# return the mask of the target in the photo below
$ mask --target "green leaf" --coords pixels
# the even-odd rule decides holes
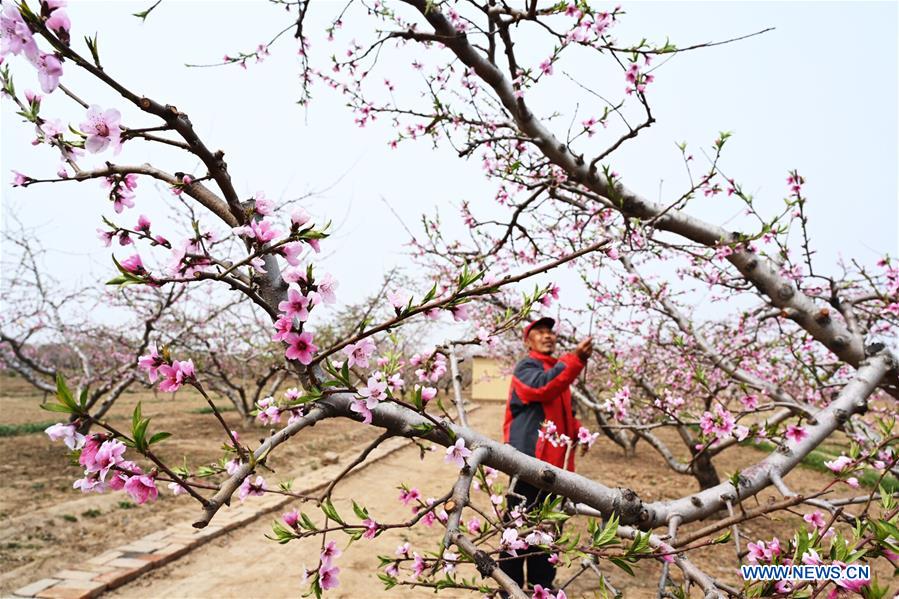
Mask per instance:
[[[896,499],[892,494],[888,492],[885,488],[882,483],[879,486],[879,491],[881,495],[881,504],[884,510],[885,511],[889,510],[895,505]]]
[[[354,512],[357,517],[363,520],[369,518],[369,513],[368,515],[367,509],[359,505],[353,500],[352,503]]]
[[[138,402],[134,410],[132,417],[132,435],[136,449],[143,451],[148,445],[145,440],[147,429],[151,418],[143,418],[142,413],[141,402]]]
[[[570,537],[566,548],[568,551],[572,551],[580,545],[580,540],[581,536],[580,533],[576,533]]]
[[[629,575],[634,576],[634,572],[628,563],[623,560],[619,558],[614,557],[610,557],[609,560],[621,569],[628,573]]]
[[[611,517],[606,524],[602,531],[599,531],[597,526],[598,535],[594,531],[593,538],[593,547],[602,547],[610,543],[616,537],[619,521],[617,514],[613,513]]]
[[[147,418],[142,420],[138,424],[138,426],[134,436],[136,445],[140,449],[146,449],[147,445],[146,440],[145,442],[146,432],[150,420],[151,419]]]
[[[649,547],[649,533],[643,534],[639,532],[636,532],[633,542],[626,553],[631,554],[638,554],[645,553]]]
[[[153,435],[152,435],[148,442],[148,446],[152,445],[165,439],[171,436],[173,434],[166,432],[159,432]]]
[[[732,533],[731,530],[727,530],[713,541],[714,544],[718,544],[725,543],[731,540]]]
[[[326,499],[322,504],[321,508],[324,514],[330,519],[335,522],[340,524],[344,524],[344,522],[337,512],[330,499]]]
[[[871,520],[870,523],[875,529],[878,540],[883,541],[890,537],[899,540],[899,530],[896,526],[885,520]]]
[[[309,576],[311,576],[311,580],[310,584],[312,591],[317,599],[320,599],[322,595],[322,590],[320,584],[318,572],[316,571]]]
[[[316,531],[318,530],[314,523],[307,514],[301,512],[300,518],[300,522],[302,527],[310,531]]]
[[[133,16],[140,18],[144,22],[148,16],[163,0],[157,0],[155,3],[145,10],[137,13],[133,13]]]
[[[421,303],[423,304],[427,303],[433,299],[436,295],[437,289],[437,285],[435,282],[434,284],[428,293],[426,294]]]
[[[426,435],[435,429],[435,425],[428,423],[422,423],[411,427],[414,432],[418,433],[422,436]]]
[[[100,63],[98,45],[98,38],[96,33],[93,38],[85,35],[84,40],[87,45],[92,57],[94,63],[96,67],[102,70],[102,67]]]
[[[142,411],[141,402],[139,401],[136,405],[133,412],[132,419],[132,432],[135,431],[142,418]]]
[[[199,467],[197,471],[197,476],[201,478],[209,477],[217,474],[220,470],[204,465]],[[224,471],[224,468],[220,469]]]
[[[266,534],[265,537],[276,541],[280,544],[285,544],[297,537],[294,532],[279,522],[273,522],[272,527],[275,537],[270,537]]]
[[[56,378],[57,398],[61,403],[69,408],[73,412],[78,412],[77,407],[72,394],[66,384],[63,375],[57,371]]]
[[[72,410],[68,407],[64,405],[58,404],[43,404],[39,407],[47,411],[55,412],[68,413],[72,413]]]
[[[342,531],[349,536],[353,542],[361,539],[364,533],[364,529],[356,529],[346,528]]]
[[[378,578],[383,582],[385,586],[385,590],[389,590],[393,588],[397,583],[397,579],[385,573],[379,573]]]

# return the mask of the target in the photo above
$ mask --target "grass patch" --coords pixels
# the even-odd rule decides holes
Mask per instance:
[[[8,542],[0,546],[4,549],[10,550],[27,549],[38,549],[40,546],[33,544],[24,544],[17,542]]]
[[[73,515],[69,514],[64,514],[63,516],[62,514],[62,519],[67,522],[77,522],[77,517]]]
[[[118,502],[118,507],[122,509],[132,509],[136,507],[136,506],[137,505],[130,501],[124,500]]]
[[[825,473],[834,474],[823,462],[833,460],[837,455],[828,453],[815,449],[802,459],[801,465]],[[861,485],[872,489],[876,489],[881,474],[872,469],[865,469],[855,475]],[[892,494],[899,494],[899,479],[887,474],[880,483],[886,492]],[[741,444],[768,453],[775,451],[777,446],[769,442],[754,443],[750,442]]]
[[[197,414],[212,414],[213,412],[212,407],[208,406],[204,406],[190,410],[190,413]],[[217,404],[216,408],[220,413],[225,412],[232,412],[237,410],[233,405],[229,405],[219,406]]]
[[[10,437],[43,432],[47,428],[57,423],[54,421],[50,421],[46,422],[36,422],[20,424],[0,424],[0,437]]]
[[[87,510],[81,514],[84,517],[91,518],[95,518],[101,515],[102,511],[98,509],[90,509],[88,510]]]

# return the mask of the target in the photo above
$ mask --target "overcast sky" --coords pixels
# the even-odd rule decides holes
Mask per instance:
[[[763,214],[782,210],[787,170],[796,168],[805,176],[818,262],[829,271],[841,255],[869,264],[885,253],[897,254],[897,4],[893,2],[624,3],[627,13],[616,30],[619,40],[671,40],[679,46],[734,37],[773,26],[775,31],[730,45],[678,55],[657,70],[649,94],[658,123],[615,155],[614,166],[629,187],[653,199],[675,194],[686,183],[676,142],[688,141],[698,160],[722,129],[734,132],[722,166],[756,196]],[[386,147],[392,131],[385,121],[359,129],[341,98],[319,86],[308,112],[298,107],[296,47],[289,38],[263,63],[241,68],[189,69],[183,64],[209,62],[256,46],[289,23],[283,10],[257,2],[163,2],[144,24],[130,15],[151,3],[75,1],[68,7],[77,48],[83,35],[98,32],[104,68],[137,92],[185,110],[208,145],[224,150],[237,191],[245,198],[262,189],[272,198],[291,199],[312,191],[325,190],[307,201],[309,211],[338,225],[324,266],[341,281],[340,298],[356,301],[377,286],[384,271],[405,261],[403,245],[408,238],[380,198],[385,198],[409,226],[417,228],[419,215],[441,205],[446,227],[461,232],[456,206],[464,199],[489,204],[497,186],[484,178],[478,161],[464,162],[453,151],[433,150],[429,142],[402,143],[396,151]],[[114,273],[108,251],[95,239],[100,213],[115,216],[98,182],[10,188],[12,168],[33,176],[51,176],[59,162],[48,148],[28,145],[33,136],[7,99],[2,102],[2,195],[4,228],[13,213],[29,226],[37,227],[51,251],[50,271],[66,284],[102,279]],[[82,166],[100,165],[107,158],[122,164],[152,160],[169,172],[194,170],[197,165],[169,153],[147,153],[147,145],[134,142],[115,158],[109,153],[86,158]],[[147,124],[138,112],[122,107],[115,95],[67,65],[63,81],[91,103],[122,108],[125,124]],[[142,179],[135,208],[118,221],[132,225],[141,212],[161,223],[170,195]],[[382,52],[380,65],[400,89],[417,81],[409,63],[417,57],[415,46]],[[334,52],[317,33],[344,3],[313,2],[308,26],[319,60]],[[715,223],[729,222],[741,212],[738,204],[719,198],[695,202],[687,210]],[[601,70],[586,62],[564,66],[587,84],[621,93],[623,80],[606,81]],[[46,100],[42,114],[80,124],[84,112],[58,92]],[[571,110],[571,92],[562,73],[556,73],[559,88],[537,100],[541,109]],[[20,57],[8,57],[18,89],[38,88],[35,74]],[[517,43],[539,61],[551,51],[523,36]],[[349,17],[339,40],[371,37]],[[596,150],[609,143],[599,135]]]

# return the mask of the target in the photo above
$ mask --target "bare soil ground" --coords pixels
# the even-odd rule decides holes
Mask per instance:
[[[103,550],[175,522],[190,521],[199,511],[190,500],[165,496],[151,506],[131,507],[122,494],[83,495],[71,489],[71,482],[81,474],[77,466],[67,465],[63,446],[49,443],[42,433],[0,439],[0,449],[7,458],[0,465],[3,484],[0,493],[0,595]],[[295,541],[282,546],[265,538],[272,521],[263,519],[222,537],[168,565],[110,593],[114,597],[297,597],[306,590],[301,581],[303,566],[315,566],[321,540]],[[412,515],[397,499],[400,483],[417,486],[425,496],[442,496],[451,486],[458,471],[443,463],[443,450],[427,454],[420,461],[418,449],[410,446],[347,478],[334,493],[338,511],[351,517],[350,498],[366,506],[378,523],[402,522]],[[211,415],[192,412],[206,404],[197,396],[179,393],[176,398],[140,393],[124,396],[111,417],[125,424],[138,398],[144,402],[144,414],[155,416],[151,428],[176,433],[162,445],[165,455],[179,459],[184,453],[197,457],[194,465],[218,458],[221,433]],[[630,487],[648,501],[678,497],[698,489],[694,478],[674,474],[653,450],[641,443],[635,457],[627,458],[607,439],[601,438],[588,455],[578,458],[578,472],[609,485]],[[442,527],[417,525],[412,530],[389,531],[370,541],[360,541],[348,547],[338,560],[341,586],[329,592],[328,597],[431,596],[431,589],[400,587],[386,592],[376,575],[377,555],[392,555],[399,544],[408,540],[418,552],[434,551],[440,542]],[[278,473],[266,478],[279,481],[317,465],[323,451],[340,451],[373,438],[375,431],[350,422],[338,421],[321,424],[303,433],[275,455],[271,463]],[[600,568],[627,598],[655,597],[661,564],[645,559],[633,577],[603,561]],[[50,421],[53,415],[37,409],[38,397],[6,382],[2,391],[2,423]],[[740,587],[733,542],[691,552],[691,559],[709,574]],[[784,537],[800,520],[805,508],[793,515],[781,513],[769,519],[756,519],[740,528],[748,540]],[[500,403],[486,403],[471,415],[474,428],[499,439],[503,407]],[[726,452],[715,460],[722,478],[764,457],[759,451],[739,450]],[[818,491],[829,479],[823,474],[800,466],[785,479],[796,492]],[[568,597],[595,597],[598,577],[589,571],[568,585]],[[267,431],[242,425],[234,411],[224,414],[245,439]],[[556,583],[565,581],[580,569],[575,566],[560,570]],[[472,596],[451,590],[440,594],[449,597]],[[881,584],[889,580],[889,572],[877,570]],[[566,525],[586,530],[584,519]],[[465,577],[475,576],[474,568],[462,567]],[[764,502],[774,492],[761,493],[757,501]],[[681,529],[687,531],[703,526],[696,522]],[[680,572],[672,567],[674,580],[681,581]],[[666,436],[672,447],[678,447],[678,440]],[[486,497],[480,496],[477,503],[486,507]],[[314,516],[314,506],[304,508]]]
[[[81,469],[67,457],[67,448],[61,443],[51,443],[43,432],[0,438],[0,498],[0,596],[105,550],[177,522],[189,520],[197,515],[197,505],[191,501],[173,497],[161,485],[159,500],[151,505],[135,506],[123,493],[83,494],[71,488],[73,481],[81,476]],[[110,411],[108,419],[113,426],[129,429],[131,414],[137,402],[141,401],[144,416],[152,416],[150,430],[172,432],[173,436],[158,445],[160,455],[169,463],[180,464],[183,455],[191,456],[191,467],[219,460],[224,433],[212,414],[196,412],[207,405],[198,393],[181,391],[175,395],[143,391],[124,395]],[[321,455],[328,450],[338,452],[376,437],[376,431],[341,419],[318,424],[283,448],[268,464],[277,472],[266,477],[272,480],[287,480],[306,469],[319,467]],[[0,392],[0,423],[8,425],[60,421],[66,416],[39,409],[41,397],[19,379],[3,377]],[[267,436],[267,429],[244,424],[236,411],[222,413],[225,420],[245,440]]]

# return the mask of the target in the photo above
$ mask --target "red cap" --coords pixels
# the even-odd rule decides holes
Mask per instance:
[[[523,335],[523,339],[526,340],[529,332],[535,326],[539,324],[548,324],[551,330],[555,323],[555,319],[548,317],[540,317],[529,324],[524,328]]]

